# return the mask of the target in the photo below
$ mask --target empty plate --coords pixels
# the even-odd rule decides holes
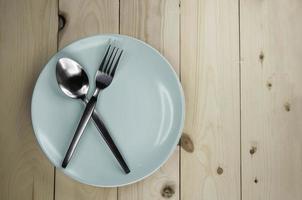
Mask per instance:
[[[184,95],[178,77],[168,62],[158,51],[141,41],[127,36],[117,35],[100,35],[79,40],[69,45],[55,54],[45,66],[38,79],[32,96],[32,121],[35,134],[41,148],[51,162],[69,176],[76,180],[86,184],[104,187],[113,187],[133,183],[146,177],[164,164],[175,148],[180,137],[184,121]],[[95,74],[103,57],[109,40],[114,40],[116,44],[124,50],[113,81],[109,87],[100,93],[96,108],[131,170],[130,174],[125,174],[92,122],[90,121],[76,149],[75,153],[66,169],[61,169],[61,164],[85,106],[78,100],[72,99],[64,95],[57,84],[55,73],[56,64],[59,58],[66,57],[73,59],[82,65],[88,74],[90,87],[89,92],[90,97],[95,85]]]

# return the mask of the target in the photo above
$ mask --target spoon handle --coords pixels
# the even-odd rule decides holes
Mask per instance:
[[[98,115],[98,114],[94,109],[92,116],[93,121],[104,140],[107,144],[111,151],[112,152],[122,168],[127,175],[130,171],[130,170],[123,157],[118,148],[115,144],[106,127],[103,122]],[[87,104],[88,100],[89,99],[83,99],[84,104]]]
[[[88,123],[88,122],[92,115],[95,107],[96,106],[97,96],[92,96],[88,103],[87,104],[85,109],[83,113],[80,121],[77,127],[76,131],[72,140],[70,144],[64,159],[62,163],[62,167],[65,168],[68,164],[72,156],[79,141],[79,140],[83,133]]]

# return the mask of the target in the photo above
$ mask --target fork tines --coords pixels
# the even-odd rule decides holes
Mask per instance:
[[[105,55],[102,61],[99,69],[100,71],[109,75],[112,77],[114,76],[115,72],[119,62],[121,56],[123,52],[123,50],[122,50],[117,47],[115,47],[110,44],[107,48]]]

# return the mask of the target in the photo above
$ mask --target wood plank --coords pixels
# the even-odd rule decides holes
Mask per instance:
[[[54,169],[40,150],[37,143],[32,129],[30,113],[31,98],[34,85],[40,71],[51,55],[56,52],[57,44],[57,1],[53,0],[26,0],[22,1],[12,0],[10,1],[0,0],[0,42],[1,46],[0,51],[0,87],[1,93],[0,116],[1,125],[0,130],[0,199],[6,200],[10,199],[17,200],[42,199],[49,200],[53,200]]]
[[[119,0],[94,0],[88,1],[76,0],[72,1],[66,0],[59,0],[59,7],[60,13],[66,18],[66,24],[59,34],[59,48],[63,48],[67,44],[83,37],[104,33],[118,33],[119,29]],[[68,199],[77,200],[99,199],[106,200],[117,200],[117,188],[98,188],[82,184],[71,179],[66,176],[61,172],[57,171],[56,176],[56,190],[55,194],[56,200],[70,200]]]
[[[240,104],[239,81],[239,51],[238,0],[190,0],[192,1],[181,1],[181,80],[185,92],[186,102],[186,121],[184,131],[186,135],[182,138],[181,161],[181,199],[186,200],[209,199],[214,200],[218,199],[233,200],[240,200]]]
[[[298,200],[302,199],[302,134],[302,92],[301,88],[302,82],[301,76],[302,72],[301,64],[302,50],[302,36],[301,16],[302,2],[298,0],[287,1],[277,0],[255,1],[242,0],[240,9],[241,43],[242,67],[241,71],[242,81],[242,199],[250,200],[255,199],[278,200],[285,199]]]
[[[81,38],[93,35],[109,33],[119,33],[119,0],[91,0],[87,1],[79,0],[75,0],[71,1],[67,0],[59,0],[59,12],[66,20],[65,26],[59,33],[59,48],[61,48],[72,42]]]
[[[161,52],[169,61],[173,65],[176,72],[179,72],[179,0],[156,0],[152,1],[144,0],[122,0],[120,7],[120,33],[138,38],[150,44]],[[133,185],[122,187],[118,189],[118,200],[142,200],[167,199],[179,199],[179,147],[165,165],[158,171],[150,177]]]

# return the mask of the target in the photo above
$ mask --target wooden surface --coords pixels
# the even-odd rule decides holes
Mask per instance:
[[[289,2],[269,0],[263,1],[256,1],[242,0],[240,20],[241,32],[241,66],[242,103],[241,107],[242,113],[242,198],[248,200],[261,199],[290,199],[295,200],[302,199],[302,87],[302,30],[301,17],[302,1],[294,0]]]
[[[302,192],[302,99],[302,46],[301,1],[263,0],[259,1],[239,0],[161,0],[26,0],[0,0],[0,88],[1,92],[0,117],[0,200],[30,199],[63,200],[152,200],[163,199],[184,200],[281,200],[285,199],[302,200]],[[30,116],[31,95],[37,77],[43,66],[54,52],[71,42],[80,38],[101,33],[119,33],[133,36],[145,41],[155,47],[172,63],[182,82],[186,100],[186,122],[180,144],[166,164],[150,177],[133,185],[117,188],[97,188],[81,184],[67,177],[53,168],[39,148],[32,130]],[[58,13],[63,20],[59,23]]]
[[[0,200],[11,200],[38,199],[53,200],[54,173],[54,169],[43,154],[39,148],[32,130],[30,114],[31,96],[35,82],[40,71],[52,54],[56,52],[57,9],[57,5],[56,1],[39,0],[28,0],[20,1],[14,0],[8,1],[0,0],[0,91],[1,89],[0,117]]]
[[[203,199],[214,200],[219,199],[236,200],[240,200],[240,108],[239,73],[238,6],[237,0],[194,0],[181,2],[181,77],[186,99],[186,121],[184,132],[189,137],[195,148],[191,151],[181,150],[181,189],[182,198],[187,200],[196,199]],[[187,145],[184,141],[182,145]]]

